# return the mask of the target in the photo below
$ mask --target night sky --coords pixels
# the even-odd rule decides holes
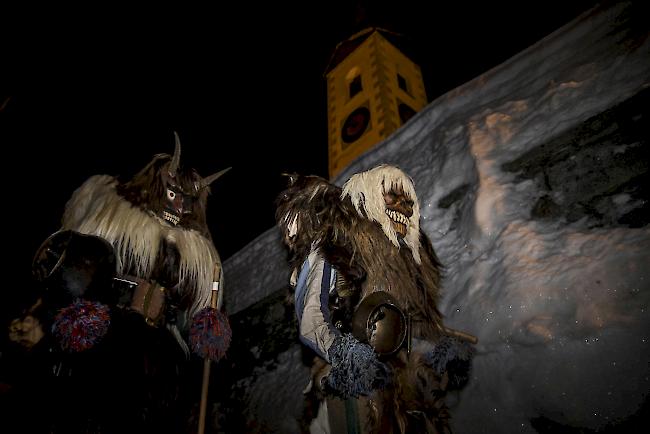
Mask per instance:
[[[274,225],[274,198],[284,185],[281,173],[290,171],[327,176],[326,94],[323,74],[336,44],[371,24],[401,33],[422,68],[429,101],[462,84],[515,55],[590,7],[594,1],[493,3],[423,6],[418,1],[399,1],[390,6],[338,0],[308,4],[285,5],[280,2],[221,4],[206,9],[159,5],[146,11],[62,9],[32,11],[3,15],[3,75],[0,118],[0,142],[5,155],[3,163],[10,176],[5,178],[5,254],[11,282],[18,285],[29,276],[30,261],[39,244],[58,228],[64,204],[74,190],[91,175],[103,173],[128,178],[147,163],[155,153],[173,152],[175,130],[183,145],[181,164],[195,167],[203,177],[232,165],[232,170],[214,183],[208,205],[208,219],[217,248],[224,260]]]

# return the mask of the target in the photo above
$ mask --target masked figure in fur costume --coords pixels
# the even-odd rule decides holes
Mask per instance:
[[[176,334],[180,344],[184,346],[184,339],[179,338],[178,329],[186,329],[189,321],[199,310],[209,305],[213,280],[222,281],[222,276],[214,276],[215,265],[221,264],[206,223],[206,204],[210,184],[228,170],[203,178],[194,170],[180,167],[180,142],[177,135],[174,155],[159,154],[128,182],[123,183],[114,177],[106,175],[93,176],[74,192],[66,206],[61,228],[104,238],[112,244],[116,253],[118,274],[137,285],[145,297],[149,291],[154,296],[165,295],[166,312],[142,312],[150,323],[161,322]],[[141,305],[132,307],[142,310]]]
[[[211,341],[197,349],[191,331],[213,329],[208,307],[213,301],[213,281],[223,282],[220,260],[206,222],[206,207],[209,185],[225,171],[203,178],[194,170],[180,166],[180,143],[177,135],[174,155],[158,154],[130,180],[123,182],[112,176],[98,175],[91,177],[74,192],[65,207],[61,230],[47,239],[34,258],[34,275],[38,284],[36,303],[23,317],[12,323],[11,339],[21,344],[28,342],[40,355],[37,361],[43,380],[34,383],[32,395],[44,404],[37,406],[50,413],[30,432],[65,433],[177,433],[186,431],[191,409],[199,395],[184,386],[190,382],[188,367],[189,348],[199,355],[207,348],[210,357],[225,352],[230,336],[205,333]],[[34,323],[33,316],[42,326],[42,334],[28,333],[24,324]],[[205,321],[195,328],[197,316]],[[28,340],[32,335],[40,337],[39,342]]]
[[[306,418],[312,418],[310,432],[339,432],[337,420],[357,420],[357,430],[375,433],[449,433],[449,414],[443,398],[448,390],[461,387],[467,381],[473,347],[468,343],[474,337],[446,328],[436,307],[439,295],[441,266],[427,237],[419,228],[419,206],[412,180],[398,168],[384,165],[352,176],[341,189],[316,176],[291,176],[288,188],[278,196],[276,218],[288,248],[301,341],[315,352],[312,381],[308,394],[321,404],[327,400],[329,420],[323,421],[323,412],[311,411]]]

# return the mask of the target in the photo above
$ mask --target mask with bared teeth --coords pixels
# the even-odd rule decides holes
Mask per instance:
[[[381,165],[369,170],[354,175],[343,185],[342,199],[349,196],[358,213],[380,225],[384,233],[395,246],[400,247],[400,242],[406,245],[411,251],[416,262],[420,263],[420,237],[419,223],[420,215],[419,206],[412,179],[398,167],[387,165]]]

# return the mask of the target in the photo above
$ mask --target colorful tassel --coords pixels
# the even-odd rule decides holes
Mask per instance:
[[[78,352],[86,350],[94,346],[107,333],[110,323],[110,311],[108,306],[98,302],[84,301],[82,300],[60,310],[56,316],[52,327],[53,333],[64,350],[72,352]]]
[[[211,307],[207,307],[198,312],[193,319],[190,331],[190,343],[193,352],[203,358],[207,357],[213,361],[219,361],[225,354],[230,345],[232,334],[228,318],[223,312]]]

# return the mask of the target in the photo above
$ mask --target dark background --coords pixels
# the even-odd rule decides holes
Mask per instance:
[[[5,267],[10,285],[21,286],[28,277],[31,259],[40,242],[57,230],[65,202],[76,188],[91,175],[102,173],[128,178],[146,164],[156,152],[173,152],[175,130],[179,133],[183,147],[181,164],[195,167],[204,177],[231,165],[233,170],[214,183],[208,206],[208,219],[217,248],[224,260],[274,225],[274,199],[285,183],[280,173],[293,171],[327,177],[326,93],[323,74],[336,44],[371,24],[400,33],[423,72],[429,101],[485,72],[533,44],[592,6],[594,1],[548,2],[458,2],[442,5],[437,2],[396,1],[388,6],[371,1],[335,1],[286,4],[275,2],[224,4],[203,8],[155,5],[144,11],[125,8],[56,8],[3,13],[2,51],[4,56],[0,119],[0,141],[2,145],[4,176]]]

